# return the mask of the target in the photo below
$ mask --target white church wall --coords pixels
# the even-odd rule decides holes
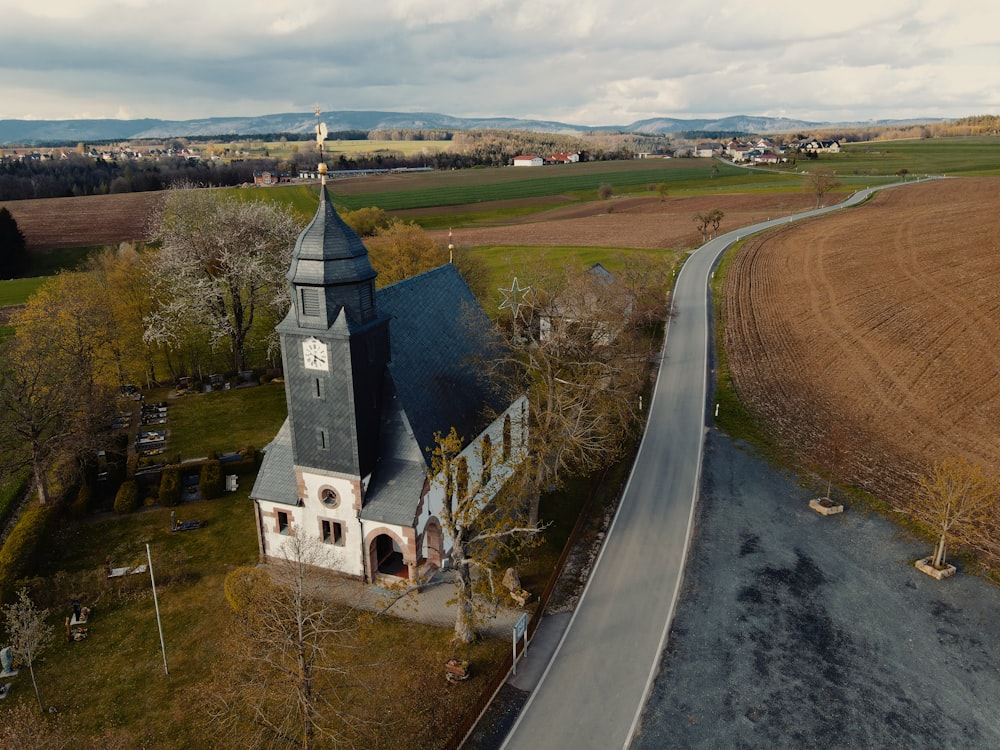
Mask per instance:
[[[277,556],[283,543],[291,534],[318,542],[315,548],[315,563],[360,578],[365,574],[362,558],[362,526],[356,515],[360,502],[360,483],[354,479],[315,474],[305,471],[297,471],[298,489],[301,503],[297,507],[261,501],[262,537],[266,555]],[[280,513],[286,514],[287,526],[283,522]]]
[[[517,465],[524,460],[527,447],[528,400],[522,395],[510,405],[508,409],[462,449],[460,456],[465,457],[468,466],[470,487],[480,486],[483,474],[482,451],[485,436],[489,435],[491,446],[491,464],[490,479],[480,490],[481,505],[488,503],[512,474]],[[421,555],[430,560],[432,551],[428,547],[429,538],[425,531],[428,521],[441,518],[444,504],[445,488],[443,481],[436,477],[430,484],[426,500],[418,521],[418,533],[423,536]],[[503,461],[503,435],[505,419],[509,415],[511,422],[511,445],[508,459]],[[445,532],[443,539],[444,549],[441,556],[446,559],[450,554],[450,543]]]

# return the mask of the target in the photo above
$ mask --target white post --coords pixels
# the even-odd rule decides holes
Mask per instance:
[[[517,643],[523,634],[525,640],[524,654],[526,655],[527,645],[527,613],[523,613],[512,629],[512,673],[516,676],[517,652]]]
[[[519,639],[516,627],[512,631],[512,671],[513,675],[516,675],[517,653],[517,643]]]
[[[151,581],[154,603],[163,659],[165,674],[169,675],[165,650],[165,646],[159,610],[155,584],[155,580],[149,544],[146,544],[147,554],[147,558]]]

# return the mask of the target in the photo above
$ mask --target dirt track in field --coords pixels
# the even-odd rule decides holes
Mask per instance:
[[[838,465],[841,478],[857,484],[898,507],[907,506],[917,478],[933,460],[960,453],[1000,473],[1000,216],[997,197],[998,180],[986,178],[935,181],[882,192],[868,205],[826,218],[792,226],[749,240],[734,260],[725,289],[727,354],[739,392],[776,432],[781,442],[793,447],[822,470]],[[844,458],[830,457],[829,445],[843,445]]]
[[[151,219],[162,203],[165,192],[146,192],[107,195],[10,201],[0,204],[7,207],[25,237],[29,251],[37,252],[85,246],[96,246],[143,239],[147,237]]]

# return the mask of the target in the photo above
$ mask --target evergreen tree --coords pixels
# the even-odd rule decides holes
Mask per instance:
[[[19,276],[27,270],[28,264],[28,257],[25,239],[14,218],[6,207],[0,207],[0,279],[11,279]]]

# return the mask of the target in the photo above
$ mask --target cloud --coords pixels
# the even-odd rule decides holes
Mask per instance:
[[[153,117],[176,119],[310,110],[317,104],[326,110],[436,111],[460,116],[497,115],[562,120],[582,124],[622,124],[657,116],[682,117],[780,113],[804,119],[859,119],[922,116],[955,116],[1000,112],[1000,95],[991,79],[998,60],[1000,6],[981,0],[950,8],[935,0],[846,0],[838,6],[806,6],[786,0],[764,3],[730,0],[708,5],[699,0],[653,3],[643,0],[487,0],[464,4],[443,0],[295,0],[244,0],[240,3],[185,0],[51,0],[41,3],[0,0],[0,118]]]

